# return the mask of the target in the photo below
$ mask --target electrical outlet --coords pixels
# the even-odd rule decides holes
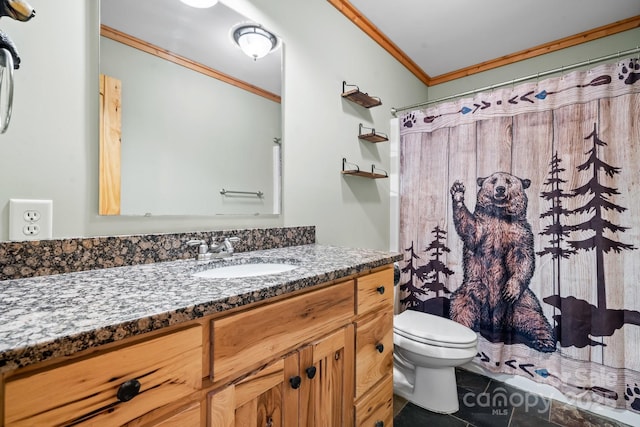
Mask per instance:
[[[9,239],[12,241],[37,240],[48,239],[52,238],[52,200],[47,200],[10,199],[9,208]]]
[[[23,216],[25,221],[31,222],[40,221],[38,220],[42,217],[41,216],[40,212],[37,210],[26,210]]]
[[[40,234],[40,228],[38,224],[28,224],[30,225],[25,225],[23,228],[23,234],[27,236],[36,235]]]

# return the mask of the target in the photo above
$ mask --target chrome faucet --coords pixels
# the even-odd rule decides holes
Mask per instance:
[[[236,237],[222,237],[223,241],[220,243],[216,243],[215,238],[211,246],[211,251],[214,252],[216,257],[224,257],[231,256],[234,252],[234,248],[232,243],[240,241],[240,238]]]
[[[211,259],[212,255],[209,251],[209,247],[204,240],[194,239],[196,240],[190,240],[185,243],[189,246],[198,246],[198,253],[196,259],[199,261],[205,261]]]

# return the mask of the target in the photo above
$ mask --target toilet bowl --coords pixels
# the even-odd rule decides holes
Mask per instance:
[[[394,393],[414,404],[430,411],[447,414],[456,412],[459,408],[455,371],[456,367],[471,361],[477,355],[477,336],[474,331],[449,319],[421,312],[407,310],[402,313],[394,316],[393,338],[394,342]]]

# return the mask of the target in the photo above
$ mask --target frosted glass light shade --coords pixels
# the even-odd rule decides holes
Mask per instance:
[[[236,42],[244,53],[255,60],[265,56],[277,45],[277,40],[274,35],[258,26],[244,26],[235,30],[233,35]]]
[[[217,0],[179,0],[185,4],[195,8],[208,8],[213,6],[219,1]]]

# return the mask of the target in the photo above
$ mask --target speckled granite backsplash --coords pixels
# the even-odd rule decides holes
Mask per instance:
[[[187,259],[196,256],[197,247],[187,247],[186,242],[192,239],[202,239],[209,243],[215,238],[237,236],[241,240],[233,245],[237,252],[242,252],[310,244],[315,243],[315,226],[310,226],[281,228],[224,230],[170,234],[157,234],[80,238],[19,242],[0,242],[0,280],[15,279],[88,270]]]

